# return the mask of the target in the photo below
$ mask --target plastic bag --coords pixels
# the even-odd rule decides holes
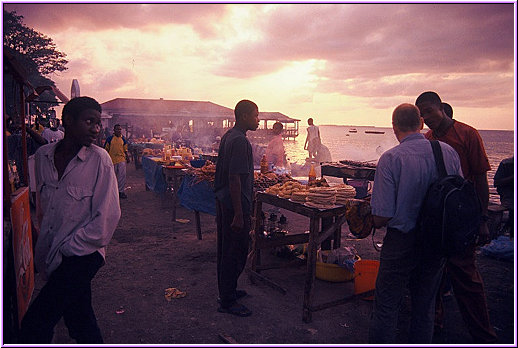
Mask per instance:
[[[484,256],[487,256],[508,261],[513,261],[514,257],[514,247],[513,243],[508,236],[499,236],[498,238],[491,241],[488,245],[481,247],[481,251]]]

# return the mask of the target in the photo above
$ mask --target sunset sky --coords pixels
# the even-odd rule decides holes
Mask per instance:
[[[49,76],[68,97],[73,79],[78,79],[82,95],[94,97],[101,103],[118,97],[209,101],[231,108],[241,99],[251,99],[258,104],[260,111],[277,111],[302,120],[313,117],[317,125],[328,124],[390,126],[392,110],[400,103],[413,103],[420,93],[429,90],[437,91],[442,99],[453,106],[455,118],[480,129],[515,129],[515,21],[516,2],[496,4],[181,4],[16,4],[3,1],[4,9],[24,16],[24,24],[54,39],[58,50],[67,53],[68,71]]]

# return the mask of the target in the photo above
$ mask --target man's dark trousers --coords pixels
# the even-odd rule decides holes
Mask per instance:
[[[29,308],[22,321],[20,339],[21,343],[51,343],[56,325],[62,317],[69,331],[69,335],[80,344],[89,343],[104,343],[91,303],[91,281],[104,262],[103,257],[97,252],[83,256],[63,257],[62,263],[51,275],[48,281],[41,290],[39,294]]]
[[[244,227],[239,231],[234,231],[230,228],[234,215],[233,211],[225,208],[218,200],[217,203],[217,266],[219,295],[221,300],[222,307],[229,307],[236,299],[235,293],[238,279],[245,267],[248,253],[249,241],[249,234],[251,225],[250,220],[250,215],[244,215]]]

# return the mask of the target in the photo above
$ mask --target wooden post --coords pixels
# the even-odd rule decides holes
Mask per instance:
[[[257,265],[260,264],[260,250],[257,246],[260,238],[262,238],[261,234],[263,233],[263,229],[261,216],[262,212],[262,202],[258,200],[255,200],[254,218],[254,228],[253,232],[254,236],[252,242],[252,246],[251,250],[249,254],[250,267],[253,271],[257,271]]]
[[[303,305],[303,321],[307,323],[311,322],[312,318],[311,308],[313,299],[314,291],[314,285],[316,269],[316,264],[317,250],[318,246],[317,242],[319,230],[319,219],[315,217],[311,217],[310,222],[310,230],[308,246],[308,250],[307,269],[305,279],[305,283]]]
[[[200,240],[202,240],[201,226],[200,223],[200,212],[195,210],[195,216],[196,226],[197,238]]]
[[[23,165],[23,178],[25,186],[29,186],[28,176],[27,145],[26,135],[25,120],[25,97],[23,87],[23,85],[20,85],[20,116],[19,114],[21,125],[21,132],[22,154],[22,159],[23,163],[17,163],[18,169],[20,165]]]

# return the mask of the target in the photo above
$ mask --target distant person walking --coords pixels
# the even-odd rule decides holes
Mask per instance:
[[[277,122],[273,125],[272,132],[273,130],[273,135],[267,146],[266,151],[266,157],[268,162],[269,168],[276,167],[286,167],[287,163],[286,158],[282,135],[283,127],[282,123]]]
[[[439,140],[448,144],[455,149],[459,156],[464,177],[473,182],[481,203],[482,211],[480,228],[477,245],[485,245],[489,240],[489,232],[487,224],[487,210],[489,198],[489,189],[487,176],[490,166],[482,140],[477,130],[466,124],[447,117],[444,111],[441,99],[437,93],[430,91],[421,94],[416,100],[415,104],[420,110],[425,123],[430,129],[425,135],[427,139]],[[483,282],[475,261],[475,251],[476,245],[472,245],[461,255],[455,255],[447,258],[446,272],[450,278],[455,297],[464,320],[475,343],[494,343],[498,339],[490,322]],[[439,330],[442,325],[443,310],[441,290],[437,298],[437,311],[436,325]]]
[[[130,159],[128,152],[128,143],[126,139],[122,134],[122,129],[120,125],[116,123],[113,134],[106,139],[104,147],[108,152],[112,160],[118,184],[119,198],[124,199],[128,198],[124,191],[126,182],[126,162],[129,163]]]
[[[396,343],[396,330],[398,322],[398,315],[406,288],[410,289],[411,303],[411,315],[409,335],[409,343],[432,343],[435,311],[435,298],[441,281],[445,258],[432,252],[421,240],[416,225],[422,203],[429,187],[439,177],[437,171],[431,145],[419,131],[424,127],[418,108],[410,104],[401,104],[393,111],[392,122],[395,135],[400,144],[382,154],[377,165],[371,201],[374,223],[377,228],[387,225],[387,230],[380,255],[380,266],[376,282],[374,309],[369,334],[369,343],[381,344]],[[440,143],[447,174],[461,174],[459,157],[453,148],[446,144]]]
[[[308,154],[310,159],[315,158],[319,147],[321,143],[320,133],[318,126],[314,125],[312,117],[307,120],[308,124],[307,135],[304,146],[304,150],[308,149]]]
[[[236,121],[235,126],[226,132],[222,137],[218,153],[215,176],[215,189],[217,212],[217,266],[219,297],[220,306],[217,311],[243,317],[253,314],[248,308],[236,301],[247,294],[244,290],[237,290],[237,281],[245,266],[248,253],[253,196],[254,165],[251,145],[245,134],[250,130],[255,131],[259,125],[258,108],[256,104],[248,100],[241,100],[235,107],[234,112]]]
[[[50,128],[45,128],[41,134],[42,137],[49,143],[57,142],[58,141],[64,138],[64,132],[58,129],[58,119],[51,119],[50,122]]]
[[[55,326],[62,317],[70,335],[79,344],[102,344],[103,340],[91,302],[91,282],[100,267],[104,264],[105,248],[110,241],[120,218],[119,200],[117,194],[117,185],[112,163],[106,151],[96,146],[91,146],[100,129],[101,117],[101,107],[97,101],[88,97],[78,97],[70,100],[63,108],[63,119],[66,130],[64,139],[41,147],[35,154],[35,159],[37,194],[37,217],[39,221],[40,230],[35,249],[35,267],[47,281],[30,306],[22,321],[19,342],[25,344],[51,344]]]

